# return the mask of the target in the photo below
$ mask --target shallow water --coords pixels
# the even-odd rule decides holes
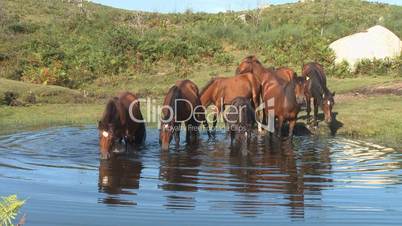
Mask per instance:
[[[98,154],[97,132],[94,127],[80,128],[60,128],[9,135],[0,137],[0,195],[16,194],[27,201],[22,212],[27,214],[27,225],[225,225],[264,225],[270,224],[324,225],[340,225],[402,225],[402,152],[372,144],[341,138],[295,137],[293,150],[287,150],[286,154],[265,149],[264,137],[256,137],[250,146],[247,156],[229,149],[230,145],[222,133],[214,140],[209,141],[203,135],[199,144],[191,147],[181,146],[168,152],[160,152],[157,130],[148,130],[146,146],[138,152],[112,161],[100,161]]]

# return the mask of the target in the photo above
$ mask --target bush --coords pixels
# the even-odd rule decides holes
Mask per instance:
[[[18,22],[16,23],[10,24],[8,27],[9,30],[15,33],[21,33],[25,34],[34,33],[38,28],[39,27],[33,24],[30,24],[22,22]]]
[[[350,66],[347,61],[342,61],[341,63],[337,64],[333,64],[329,67],[326,68],[328,77],[329,76],[331,76],[339,78],[343,78],[352,77],[353,75],[351,71]]]
[[[228,53],[216,53],[214,57],[214,62],[222,66],[225,66],[227,71],[229,70],[229,66],[234,62],[234,56]]]
[[[4,93],[3,104],[10,106],[15,105],[13,104],[17,101],[18,95],[19,97],[18,93],[12,92],[13,91],[8,91]]]
[[[388,58],[379,60],[381,59],[368,60],[370,59],[363,60],[357,63],[354,74],[367,75],[383,75],[388,74],[393,72],[395,73],[399,73],[400,71],[400,65],[399,58],[391,59]]]

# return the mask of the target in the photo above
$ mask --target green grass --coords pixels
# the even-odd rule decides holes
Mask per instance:
[[[68,103],[80,101],[83,97],[82,93],[79,91],[66,88],[58,86],[46,85],[42,85],[27,83],[6,79],[0,78],[0,96],[6,92],[11,91],[18,94],[21,100],[25,99],[31,92],[35,95],[38,103]]]
[[[87,85],[81,89],[98,96],[102,97],[115,95],[119,91],[129,91],[136,93],[140,96],[149,96],[153,98],[161,99],[169,89],[177,80],[184,79],[189,79],[196,83],[200,89],[214,76],[218,75],[221,76],[227,76],[234,75],[234,66],[231,67],[232,70],[227,70],[223,67],[210,65],[200,64],[193,72],[186,77],[179,77],[173,72],[169,70],[169,68],[163,70],[159,73],[151,75],[138,75],[123,77],[105,77],[99,79],[92,84]]]
[[[338,112],[337,120],[341,121],[343,123],[343,127],[339,129],[338,134],[348,136],[367,139],[394,147],[400,147],[402,139],[402,96],[383,95],[381,96],[375,96],[360,98],[350,99],[347,101],[337,103],[334,112]]]
[[[332,77],[328,79],[328,85],[331,91],[336,91],[336,93],[340,94],[349,92],[363,88],[370,87],[368,86],[380,85],[391,84],[396,81],[402,81],[402,77],[386,76],[369,76],[365,77],[359,76],[361,77],[351,78],[347,78],[341,79]]]
[[[50,127],[66,125],[77,126],[89,124],[96,125],[97,120],[101,117],[104,105],[98,104],[48,104],[44,105],[38,105],[27,107],[14,107],[0,106],[0,134],[6,134],[24,130],[32,130]]]

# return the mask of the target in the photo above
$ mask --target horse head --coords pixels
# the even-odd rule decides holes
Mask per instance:
[[[109,159],[111,155],[111,151],[115,142],[116,138],[115,126],[111,123],[104,123],[100,120],[98,124],[99,136],[99,142],[101,157],[103,159]]]
[[[255,56],[251,55],[253,56],[249,56],[243,59],[239,65],[236,70],[236,75],[240,74],[249,73],[253,73],[255,69],[258,69],[255,67],[262,67],[262,65],[258,59]]]

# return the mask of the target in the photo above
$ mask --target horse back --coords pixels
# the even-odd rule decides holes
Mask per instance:
[[[120,106],[122,107],[122,111],[125,111],[124,116],[126,120],[125,122],[125,126],[124,126],[129,134],[134,136],[135,138],[135,143],[139,144],[143,142],[145,138],[145,126],[144,122],[137,122],[134,120],[143,120],[143,117],[140,108],[140,103],[138,97],[132,93],[128,92],[124,92],[119,94],[118,99],[119,97]]]
[[[322,95],[327,88],[326,76],[323,68],[320,64],[313,62],[306,64],[303,67],[302,72],[302,76],[305,77],[306,81],[306,92],[311,96],[315,98],[319,98],[319,100],[322,96]]]
[[[273,107],[275,111],[275,116],[281,116],[285,118],[293,118],[295,114],[298,110],[298,106],[296,102],[294,87],[292,90],[291,82],[295,81],[287,82],[281,81],[280,78],[274,77],[268,81],[263,84],[263,100],[266,105],[273,100]],[[271,108],[268,106],[265,107],[266,111],[269,111]]]
[[[285,81],[285,82],[289,82],[296,78],[297,75],[296,74],[292,69],[286,67],[282,67],[282,68],[277,69],[275,74],[281,79]]]
[[[201,105],[201,102],[198,88],[195,83],[189,80],[178,80],[175,84],[169,91],[165,98],[164,105],[167,105],[173,108],[177,112],[173,112],[178,120],[183,120],[187,119],[192,115],[194,108]],[[174,107],[177,100],[177,109]]]

